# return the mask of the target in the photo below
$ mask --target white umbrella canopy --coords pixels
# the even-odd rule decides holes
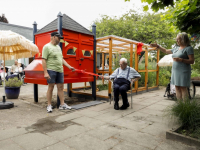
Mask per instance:
[[[168,54],[169,55],[165,55],[163,58],[162,57],[158,63],[158,66],[162,67],[163,66],[172,66],[173,63],[172,54]]]
[[[29,40],[24,37],[23,36],[18,34],[11,31],[0,31],[0,59],[3,60],[12,60],[22,58],[27,58],[32,57],[36,54],[39,53],[38,47]]]
[[[0,59],[3,60],[4,60],[4,71],[5,69],[5,60],[13,60],[21,58],[27,58],[32,57],[36,54],[40,52],[39,51],[38,47],[29,40],[22,36],[22,35],[15,33],[11,31],[1,31],[0,29]],[[3,103],[0,103],[1,108],[7,107],[5,106],[8,104],[5,104],[5,92],[4,90]],[[4,89],[5,87],[5,71],[4,73]],[[13,108],[13,104],[11,104],[12,106]]]

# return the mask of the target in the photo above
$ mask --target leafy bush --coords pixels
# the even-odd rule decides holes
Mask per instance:
[[[168,86],[166,85],[170,82],[171,74],[171,68],[173,67],[160,67],[159,70],[159,85],[164,86]]]
[[[196,69],[193,69],[192,72],[191,77],[200,77],[200,71]]]
[[[104,90],[108,90],[108,84],[101,84],[97,85],[97,88],[100,90],[98,91]]]
[[[176,103],[167,109],[167,111],[172,118],[174,117],[178,119],[178,120],[181,124],[183,128],[184,129],[188,131],[190,135],[194,136],[198,138],[200,137],[200,102],[196,99],[192,100],[186,99],[188,100],[180,101],[182,100],[176,101]]]
[[[8,87],[20,87],[23,83],[16,77],[12,78],[9,78],[8,81],[5,81],[5,86]]]

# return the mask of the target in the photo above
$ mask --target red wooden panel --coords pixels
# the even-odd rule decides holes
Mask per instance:
[[[51,39],[50,33],[52,32],[50,32],[41,34],[35,36],[35,43],[38,47],[39,49],[39,53],[35,55],[35,58],[41,58],[42,56],[42,50],[44,45],[50,42],[50,37]]]

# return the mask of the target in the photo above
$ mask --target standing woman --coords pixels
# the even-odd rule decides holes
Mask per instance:
[[[183,32],[184,33],[179,33],[176,38],[177,44],[178,46],[170,50],[168,50],[160,46],[156,43],[154,44],[150,44],[151,47],[156,47],[162,51],[163,52],[168,54],[172,54],[173,61],[172,70],[171,80],[171,84],[175,85],[176,91],[176,95],[177,99],[182,100],[186,98],[188,98],[188,92],[187,88],[190,87],[191,69],[191,65],[189,65],[194,63],[194,54],[193,49],[190,45],[190,41],[188,37],[187,33]]]

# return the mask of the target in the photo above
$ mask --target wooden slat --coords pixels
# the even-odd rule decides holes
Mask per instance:
[[[86,86],[82,87],[76,87],[72,88],[72,90],[76,89],[80,89],[89,88],[92,86]]]
[[[104,62],[105,62],[104,58],[105,56],[103,52],[102,54],[102,69],[104,70],[104,64],[105,66]],[[104,76],[104,71],[103,71],[102,75]],[[104,85],[104,79],[102,80],[103,82]]]
[[[135,70],[138,71],[138,61],[137,48],[137,44],[135,47]],[[135,84],[135,89],[138,90],[138,81],[136,81]]]
[[[114,44],[112,45],[114,49],[114,47],[129,48],[127,49],[131,48],[128,46],[124,46],[129,44],[130,43],[123,43],[119,44]],[[108,46],[109,46],[109,43],[108,42],[98,41],[97,46],[99,42],[99,44],[103,44],[104,44]],[[103,46],[104,45],[102,45],[102,46]]]
[[[129,40],[121,39],[116,37],[112,37],[112,39],[124,42],[131,44],[137,44],[137,42],[127,41]]]
[[[155,86],[151,87],[148,87],[148,89],[152,89],[157,87],[159,86]]]
[[[109,42],[109,75],[113,74],[112,73],[112,40],[110,37]],[[109,80],[108,94],[109,96],[111,93],[111,83]]]
[[[113,47],[114,50],[130,50],[130,48],[129,47],[125,49],[126,48],[123,48]],[[109,46],[97,45],[98,48],[109,48]]]
[[[147,87],[148,81],[148,49],[146,49],[145,54],[145,87]]]
[[[148,70],[148,72],[157,72],[157,70]]]
[[[148,70],[148,72],[157,72],[157,70]],[[146,70],[140,70],[137,72],[146,72]]]
[[[130,67],[133,67],[133,44],[130,44]]]
[[[97,43],[99,41],[106,40],[110,38],[110,36],[106,36],[108,37],[104,37],[96,39]]]
[[[159,68],[158,64],[159,60],[160,50],[158,50],[157,53],[157,67],[156,80],[156,84],[158,87],[159,83]]]

